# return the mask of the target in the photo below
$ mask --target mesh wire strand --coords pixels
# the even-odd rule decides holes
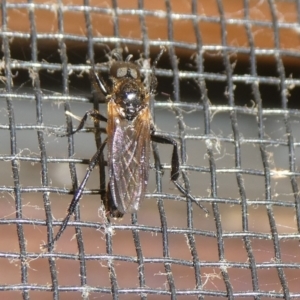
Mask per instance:
[[[146,9],[143,1],[137,1],[137,9],[120,8],[118,0],[112,0],[109,6],[93,6],[86,0],[81,5],[65,4],[61,2],[39,4],[32,1],[15,3],[1,1],[2,26],[1,36],[3,55],[1,101],[1,129],[3,140],[0,157],[1,167],[3,213],[0,220],[2,231],[0,291],[8,299],[91,299],[101,297],[113,298],[168,299],[231,299],[300,298],[300,291],[297,287],[300,265],[297,252],[300,221],[297,155],[299,144],[299,111],[289,106],[290,99],[299,95],[300,80],[287,72],[285,59],[299,60],[299,51],[283,48],[280,42],[281,30],[299,31],[300,7],[298,0],[294,3],[297,19],[293,22],[281,21],[275,1],[264,1],[270,15],[270,20],[252,20],[249,0],[241,1],[244,15],[240,18],[229,18],[222,0],[214,1],[218,16],[200,15],[197,1],[190,1],[190,13],[173,12],[173,1],[164,1],[164,11]],[[139,47],[145,58],[153,57],[151,50],[161,45],[167,46],[168,67],[158,67],[156,71],[159,81],[167,82],[173,91],[170,97],[172,101],[156,101],[154,105],[154,118],[166,134],[176,139],[180,145],[181,184],[211,212],[208,217],[187,199],[171,187],[168,176],[170,151],[167,147],[164,155],[154,144],[154,157],[160,155],[165,172],[164,177],[155,162],[151,171],[156,184],[147,194],[139,212],[120,222],[107,223],[100,218],[90,219],[80,215],[82,207],[76,210],[74,220],[69,222],[69,231],[60,238],[66,242],[50,253],[39,250],[39,244],[52,239],[71,199],[71,195],[82,175],[78,176],[78,168],[82,167],[83,173],[92,155],[103,139],[99,132],[88,142],[91,149],[85,149],[75,155],[86,141],[75,142],[79,136],[90,136],[88,127],[81,133],[61,141],[49,133],[65,130],[77,125],[70,116],[63,117],[66,110],[81,115],[92,107],[101,111],[101,105],[84,94],[73,92],[71,84],[73,74],[88,73],[90,65],[95,63],[95,46],[108,44],[112,47]],[[38,11],[55,12],[57,19],[57,32],[44,33],[38,29],[36,15]],[[82,13],[86,34],[73,34],[65,30],[64,15],[68,12]],[[98,14],[111,16],[112,36],[94,35],[92,17]],[[166,19],[167,39],[150,39],[147,17]],[[221,42],[217,45],[205,43],[198,22],[219,25]],[[137,14],[142,39],[123,37],[121,24],[123,20]],[[9,28],[9,13],[20,9],[29,21],[29,32],[14,31]],[[95,207],[100,205],[100,185],[105,188],[103,160],[98,170],[101,180],[87,187],[82,200],[94,197]],[[177,40],[174,25],[175,20],[191,22],[194,43]],[[271,30],[273,37],[273,48],[256,47],[253,26]],[[233,24],[244,29],[247,40],[247,46],[234,46],[228,42],[228,27]],[[184,50],[197,54],[192,69],[186,70],[180,66],[177,53]],[[207,71],[204,59],[209,51],[217,52],[221,71]],[[245,55],[249,60],[248,73],[238,74],[232,60],[233,52],[238,62],[239,55]],[[29,59],[14,58],[14,39],[28,45]],[[58,58],[50,61],[38,47],[48,42],[55,42]],[[74,41],[87,50],[84,58],[70,59],[69,44]],[[44,91],[44,74],[59,81],[60,92]],[[183,100],[182,80],[196,86],[194,99]],[[271,73],[260,73],[258,60],[263,56],[273,61]],[[61,184],[57,178],[60,165],[68,166],[69,183]],[[24,204],[31,202],[42,209],[41,215],[25,212]],[[211,98],[212,91],[221,87],[226,95],[221,102]],[[274,103],[270,102],[262,86],[277,89]],[[12,85],[23,73],[30,79],[29,86]],[[17,264],[14,280],[5,276],[12,260]],[[31,174],[30,163],[40,176],[35,184],[28,184]],[[159,238],[158,246],[144,246],[151,235]],[[237,99],[237,89],[245,87],[244,100]],[[156,211],[145,212],[147,203],[154,203]],[[162,124],[160,118],[168,118],[176,127]],[[86,241],[93,232],[93,252]],[[72,248],[67,248],[75,229],[76,237]],[[59,142],[64,148],[60,154],[53,150]],[[182,212],[172,215],[172,207],[178,205]],[[224,155],[230,157],[231,164],[222,164]],[[132,252],[121,251],[127,244],[131,244]],[[185,254],[177,255],[178,248],[187,248]],[[92,272],[92,263],[103,268]],[[185,223],[175,223],[180,214]],[[106,71],[104,65],[96,65],[99,70]],[[151,223],[152,213],[159,223]],[[41,264],[33,274],[34,263]],[[12,237],[6,242],[5,230]],[[190,153],[192,146],[196,148],[196,154]],[[198,128],[191,129],[194,119]],[[55,204],[60,214],[53,213]],[[161,283],[152,284],[153,277]],[[60,120],[54,118],[54,114],[60,114]],[[125,268],[125,282],[121,267]],[[29,241],[36,235],[36,242]],[[78,279],[72,281],[74,273]],[[89,206],[88,199],[84,206]]]

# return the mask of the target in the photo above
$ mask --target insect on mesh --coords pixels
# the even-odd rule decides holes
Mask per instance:
[[[2,29],[0,33],[2,43],[0,149],[0,213],[0,294],[2,299],[233,299],[300,298],[299,279],[300,275],[299,234],[300,222],[298,178],[300,127],[299,99],[300,73],[299,31],[300,1],[232,1],[228,0],[152,1],[21,1],[2,1],[1,8]],[[91,85],[88,74],[93,63],[106,80],[109,49],[122,48],[124,57],[132,52],[134,61],[153,62],[161,47],[167,48],[156,68],[158,86],[153,107],[153,116],[158,131],[175,138],[180,146],[181,184],[210,211],[208,215],[178,191],[170,179],[171,145],[154,145],[154,153],[160,157],[162,169],[156,168],[152,157],[148,191],[138,213],[107,223],[101,204],[99,175],[105,171],[105,162],[94,170],[88,182],[78,210],[51,253],[40,248],[53,237],[66,213],[73,191],[84,176],[89,161],[105,137],[103,122],[97,124],[90,120],[82,131],[73,136],[61,138],[57,136],[78,125],[78,121],[65,112],[81,117],[87,110],[95,108],[105,115],[107,106],[91,95]]]

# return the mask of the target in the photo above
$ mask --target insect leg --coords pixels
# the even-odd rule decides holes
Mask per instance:
[[[107,122],[107,118],[99,113],[97,110],[90,110],[85,113],[78,126],[77,129],[74,130],[69,133],[62,135],[58,135],[61,137],[69,136],[74,134],[79,131],[83,128],[86,121],[88,117],[91,117],[96,119],[100,121]]]
[[[119,211],[115,205],[113,199],[112,193],[111,191],[110,182],[109,182],[107,187],[106,198],[104,202],[105,208],[107,212],[107,215],[114,218],[122,218],[124,214],[120,212]]]
[[[84,189],[91,172],[97,164],[107,142],[107,138],[101,145],[101,147],[100,147],[92,158],[88,167],[86,174],[79,187],[76,191],[68,209],[67,215],[64,219],[60,228],[53,240],[48,244],[44,245],[44,249],[45,248],[52,246],[60,237],[66,228],[67,225],[70,218],[74,212],[82,195]]]
[[[157,135],[151,134],[151,140],[154,142],[173,145],[173,150],[171,164],[171,179],[172,181],[176,181],[178,179],[179,175],[179,165],[178,148],[177,143],[174,139],[161,135]]]
[[[155,135],[152,132],[151,136],[151,140],[154,142],[173,145],[173,150],[171,164],[171,179],[180,192],[187,197],[198,206],[202,209],[208,214],[209,213],[207,209],[203,206],[185,189],[177,182],[177,180],[179,176],[179,164],[178,147],[177,142],[173,139],[169,137],[162,135]]]
[[[104,95],[106,97],[109,93],[108,89],[104,81],[99,77],[97,71],[96,73],[95,69],[91,69],[90,72],[90,78],[92,82],[92,85],[95,90],[96,94]]]
[[[155,75],[155,69],[159,60],[166,49],[163,47],[162,47],[160,52],[154,61],[152,65],[152,69],[150,81],[150,93],[153,94],[155,93],[157,85],[157,79]]]

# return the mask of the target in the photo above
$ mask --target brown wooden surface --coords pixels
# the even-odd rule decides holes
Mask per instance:
[[[145,0],[145,9],[161,12],[161,17],[145,16],[149,38],[167,40],[168,38],[167,27],[167,19],[163,13],[166,11],[164,1],[159,1]],[[51,33],[53,34],[58,32],[57,12],[57,1],[35,1],[35,3],[45,3],[52,7],[52,11],[40,9],[35,9],[36,23],[38,33]],[[137,39],[141,39],[142,33],[138,15],[119,15],[119,23],[120,37]],[[64,32],[70,34],[86,36],[86,29],[84,15],[83,11],[75,12],[66,11],[64,13]],[[106,14],[91,12],[93,31],[93,35],[109,37],[113,35],[113,18],[112,14]],[[8,27],[10,31],[29,32],[30,26],[28,10],[24,9],[8,9]],[[221,45],[221,24],[208,21],[200,21],[199,25],[204,45]],[[174,39],[178,42],[195,43],[196,41],[192,23],[192,20],[177,20],[173,20]],[[252,26],[252,32],[254,37],[255,47],[260,48],[270,49],[274,48],[274,31],[270,28],[258,26]],[[227,44],[233,46],[248,47],[248,42],[244,25],[228,24],[226,28],[227,32]],[[250,20],[263,21],[271,21],[271,12],[267,1],[255,0],[250,0]],[[278,21],[282,22],[297,23],[297,12],[295,3],[280,2],[276,2],[277,14]],[[223,3],[226,19],[231,19],[240,20],[244,19],[243,0],[223,0]],[[280,48],[298,50],[300,49],[298,32],[294,29],[280,29]],[[198,16],[217,17],[220,16],[216,2],[211,0],[198,0]],[[178,1],[171,1],[173,14],[191,14],[192,10],[190,1]],[[120,9],[137,9],[137,1],[134,0],[118,1]],[[111,2],[106,0],[92,0],[89,5],[104,8],[111,8]],[[83,1],[78,0],[68,1],[64,1],[64,5],[75,5],[79,6],[83,5]],[[11,0],[7,2],[26,3],[25,0],[15,1]],[[184,55],[184,49],[179,53]]]

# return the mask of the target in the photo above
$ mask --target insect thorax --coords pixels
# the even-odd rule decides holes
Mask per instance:
[[[115,79],[114,82],[113,95],[112,93],[111,97],[119,107],[120,116],[130,121],[134,119],[138,115],[140,111],[148,105],[148,101],[149,97],[146,89],[142,82],[138,79],[139,80],[134,80],[130,78],[123,78],[121,79]]]

